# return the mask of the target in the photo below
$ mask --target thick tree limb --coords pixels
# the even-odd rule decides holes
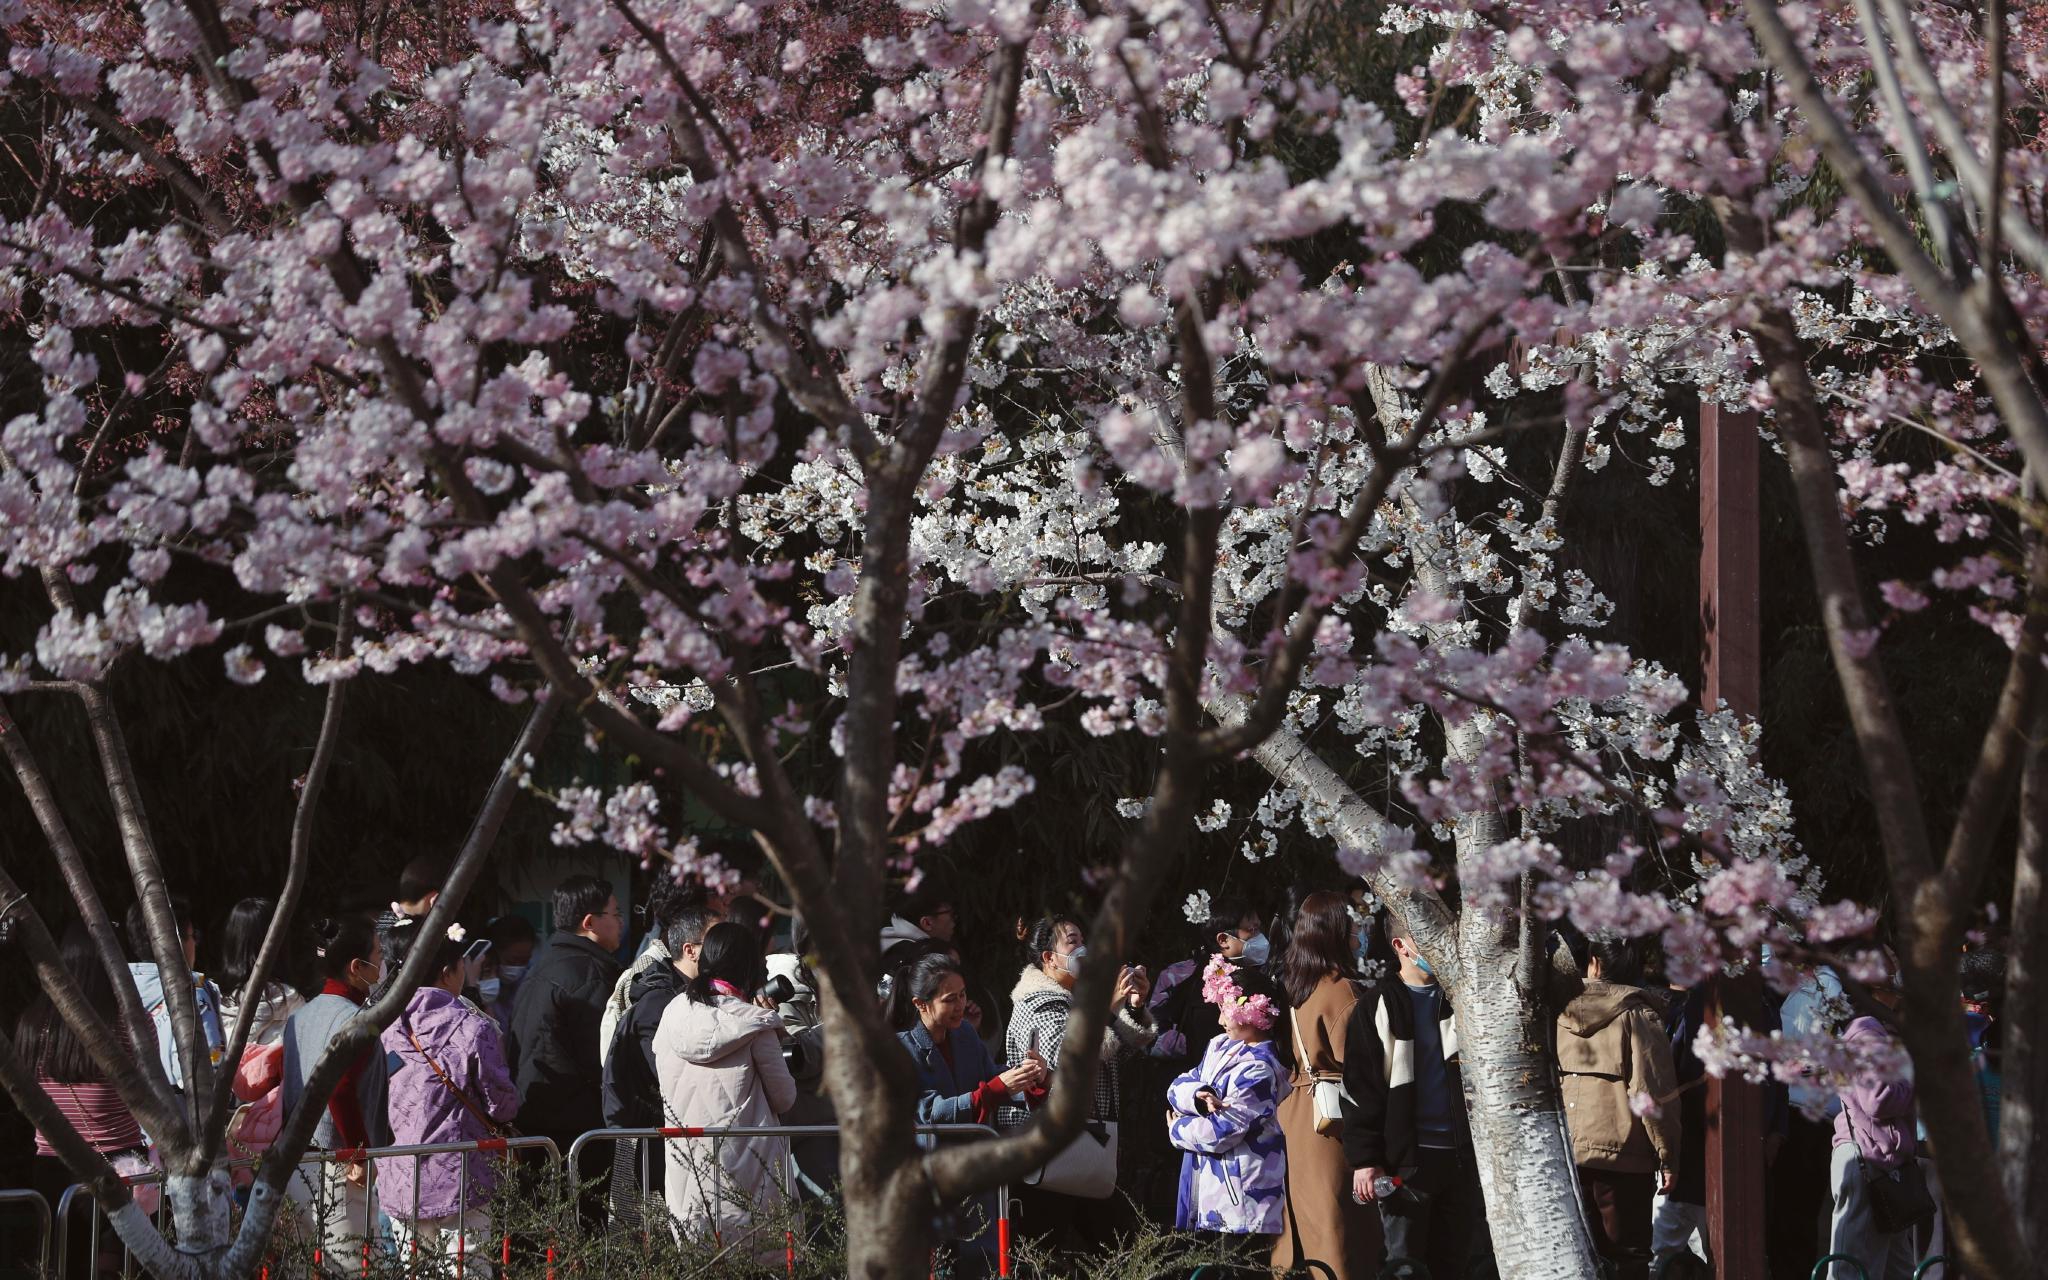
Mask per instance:
[[[2003,1092],[2000,1114],[1998,1160],[2009,1205],[2017,1211],[2017,1229],[2023,1247],[2037,1259],[2048,1249],[2048,701],[2038,704],[2030,729],[2021,791],[2019,835],[2010,917],[2011,945],[2008,954],[2003,1018]]]
[[[1972,1273],[2017,1276],[2025,1271],[2017,1230],[2003,1194],[1970,1065],[1955,958],[1965,917],[1940,889],[1910,752],[1877,657],[1837,500],[1836,469],[1793,320],[1781,307],[1767,307],[1751,330],[1776,400],[1774,417],[1792,472],[1800,518],[1838,678],[1863,761],[1893,889],[1900,959],[1905,978],[1903,1034],[1921,1084],[1917,1101],[1933,1140],[1933,1150],[1961,1257]],[[1737,221],[1730,228],[1730,242],[1738,252],[1750,250],[1757,238]]]
[[[212,1091],[215,1071],[183,949],[182,929],[194,923],[175,919],[162,866],[155,848],[154,835],[142,804],[136,772],[117,711],[98,680],[80,683],[76,693],[85,710],[132,880],[138,896],[170,1017],[174,1044],[182,1065],[185,1120],[181,1131],[190,1148],[183,1153],[158,1134],[169,1156],[196,1156],[203,1102]]]
[[[12,718],[4,698],[0,700],[0,751],[5,753],[37,819],[111,985],[129,1044],[139,1046],[153,1044],[154,1026],[130,974],[117,931],[65,821],[56,798],[22,731]],[[153,1099],[161,1117],[173,1115],[175,1102],[160,1061],[151,1055],[137,1054],[143,1059],[141,1096]]]
[[[234,1025],[228,1031],[223,1063],[238,1064],[254,1022],[255,1012],[273,971],[281,960],[310,868],[314,819],[335,755],[350,680],[334,680],[328,687],[323,715],[310,764],[296,804],[291,833],[286,877],[240,1000]],[[220,1151],[233,1101],[231,1070],[217,1076],[205,1123],[199,1130],[202,1154],[208,1162]],[[344,598],[339,605],[340,622],[333,652],[347,654],[352,626],[350,603]]]
[[[1989,226],[1989,210],[1995,200],[2000,211],[2000,223],[2014,250],[2039,274],[2048,275],[2048,240],[2020,207],[2007,203],[1944,92],[1920,42],[1907,0],[1878,0],[1892,30],[1899,62],[1926,118],[1931,122],[1948,158],[1962,180],[1964,190],[1986,215],[1982,221]],[[1993,272],[1994,262],[1988,257],[1979,264],[1987,274]]]
[[[306,1080],[302,1097],[259,1167],[242,1227],[219,1266],[223,1274],[249,1274],[268,1246],[287,1182],[309,1145],[335,1087],[352,1062],[375,1046],[379,1034],[399,1016],[438,960],[435,947],[415,947],[382,995],[338,1029]],[[541,748],[565,700],[552,690],[539,696],[502,762],[435,903],[419,926],[424,937],[436,935],[452,923],[480,872],[520,786],[527,760]]]
[[[2026,611],[2019,639],[2009,659],[2007,673],[1938,874],[1939,890],[1953,913],[1965,919],[1974,909],[1992,847],[1996,843],[2028,750],[2028,738],[2044,694],[2043,654],[2044,633],[2048,633],[2048,552],[2038,535],[2028,534],[2028,588],[2020,604]]]
[[[1856,0],[1855,8],[1880,91],[1895,128],[1899,131],[1899,150],[1927,224],[1937,260],[1953,277],[1959,274],[1962,264],[1956,260],[1954,234],[1946,198],[1937,192],[1938,181],[1934,173],[1930,154],[1923,141],[1917,119],[1908,109],[1898,71],[1874,0]]]

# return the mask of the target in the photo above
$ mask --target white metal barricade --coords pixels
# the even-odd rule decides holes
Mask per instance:
[[[99,1276],[103,1217],[96,1198],[88,1185],[81,1183],[67,1187],[58,1200],[53,1231],[55,1246],[55,1274],[60,1278],[68,1275],[71,1238],[70,1222],[75,1203],[81,1199],[91,1202],[90,1232],[88,1251],[88,1270],[91,1275]],[[160,1233],[165,1221],[164,1196],[160,1193],[165,1177],[160,1169],[121,1179],[131,1188],[158,1187],[157,1206],[152,1218]],[[123,1247],[121,1274],[127,1278],[135,1275],[133,1256]]]
[[[51,1242],[52,1218],[49,1206],[40,1192],[30,1189],[0,1189],[0,1212],[7,1212],[14,1208],[26,1208],[37,1222],[36,1250],[36,1274],[41,1275],[47,1273],[52,1260]]]
[[[371,1255],[379,1242],[374,1236],[378,1217],[377,1162],[410,1158],[413,1163],[413,1192],[408,1221],[418,1221],[420,1200],[420,1161],[434,1155],[463,1154],[458,1181],[458,1207],[469,1205],[469,1154],[496,1155],[509,1160],[514,1151],[543,1150],[550,1165],[559,1164],[560,1150],[552,1139],[536,1135],[454,1142],[353,1150],[309,1151],[302,1156],[292,1177],[301,1179],[309,1166],[319,1171],[328,1165],[366,1162],[365,1203],[368,1231],[351,1245],[362,1249],[362,1271],[369,1272]],[[55,1220],[56,1272],[60,1277],[67,1273],[71,1214],[79,1200],[91,1202],[90,1273],[98,1275],[103,1216],[88,1184],[73,1184],[60,1197]],[[464,1274],[467,1236],[459,1234],[453,1267],[458,1278]],[[163,1183],[162,1171],[124,1179],[131,1187]],[[324,1238],[316,1242],[313,1261],[317,1268],[326,1264]],[[123,1247],[123,1276],[134,1275],[132,1255]],[[153,1220],[159,1231],[164,1230],[165,1212],[161,1197]],[[499,1262],[509,1261],[509,1237],[500,1238]],[[230,1169],[256,1168],[261,1160],[231,1161]],[[418,1235],[411,1236],[412,1256],[418,1256]],[[316,1222],[316,1237],[324,1229]]]
[[[695,1127],[690,1126],[602,1129],[585,1132],[572,1141],[561,1167],[572,1172],[579,1167],[578,1158],[587,1145],[604,1142],[663,1140],[708,1140],[712,1143],[713,1203],[721,1202],[719,1144],[727,1139],[760,1137],[805,1138],[837,1137],[841,1128],[835,1124]],[[1010,1190],[1006,1185],[995,1190],[998,1276],[1011,1276]],[[990,1125],[962,1123],[917,1126],[916,1132],[923,1137],[997,1137],[999,1132]],[[644,1149],[638,1161],[642,1205],[652,1196],[649,1156]],[[784,1199],[793,1206],[794,1157],[784,1160],[782,1172]],[[785,1268],[793,1276],[795,1269],[795,1233],[785,1230]]]

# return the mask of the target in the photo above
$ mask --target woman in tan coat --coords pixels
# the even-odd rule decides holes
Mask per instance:
[[[1342,1083],[1346,1030],[1358,998],[1350,974],[1355,927],[1344,895],[1319,891],[1302,901],[1281,966],[1282,981],[1293,1009],[1287,1033],[1295,1059],[1290,1090],[1278,1109],[1286,1141],[1288,1194],[1286,1224],[1271,1257],[1275,1271],[1285,1271],[1305,1259],[1327,1264],[1337,1280],[1369,1280],[1376,1272],[1381,1246],[1380,1228],[1371,1206],[1355,1203],[1351,1193],[1352,1172],[1343,1152],[1341,1123],[1317,1133],[1313,1092],[1317,1080]]]

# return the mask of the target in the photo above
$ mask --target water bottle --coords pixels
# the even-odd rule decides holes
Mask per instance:
[[[1372,1187],[1376,1201],[1383,1202],[1389,1200],[1400,1188],[1402,1184],[1398,1177],[1383,1173],[1373,1180]],[[1368,1203],[1354,1193],[1353,1197],[1354,1203]]]

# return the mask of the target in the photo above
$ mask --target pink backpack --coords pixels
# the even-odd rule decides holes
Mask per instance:
[[[233,1081],[234,1095],[244,1103],[231,1119],[226,1136],[231,1160],[253,1160],[261,1157],[281,1132],[284,1121],[282,1104],[283,1044],[251,1046],[244,1052]],[[241,1168],[234,1171],[233,1180],[236,1186],[250,1185],[254,1179],[253,1169]]]

